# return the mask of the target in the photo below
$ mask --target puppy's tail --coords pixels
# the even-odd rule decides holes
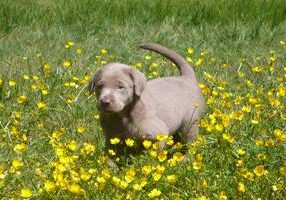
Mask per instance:
[[[196,78],[194,72],[192,68],[189,64],[182,56],[175,52],[165,47],[158,44],[150,43],[144,43],[138,46],[141,48],[146,49],[147,49],[158,53],[172,61],[174,63],[175,63],[179,70],[181,75],[184,76],[188,77],[194,80],[196,80]]]

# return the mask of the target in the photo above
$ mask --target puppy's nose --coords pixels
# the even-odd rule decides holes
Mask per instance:
[[[100,105],[103,107],[108,107],[110,104],[111,103],[109,98],[104,98],[100,99]]]

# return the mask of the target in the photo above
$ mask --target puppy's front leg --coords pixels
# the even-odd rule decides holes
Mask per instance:
[[[120,169],[116,163],[115,158],[120,155],[120,151],[123,150],[118,146],[123,146],[119,143],[123,142],[118,138],[116,139],[119,139],[119,142],[114,142],[114,144],[111,144],[111,140],[115,138],[106,137],[105,140],[105,151],[108,156],[109,154],[107,162],[108,166],[112,168],[117,171]],[[115,157],[113,158],[109,157],[111,156]]]

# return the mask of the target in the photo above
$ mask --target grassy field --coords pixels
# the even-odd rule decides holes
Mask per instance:
[[[140,0],[84,0],[80,1],[72,0],[0,0],[0,199],[175,199],[217,199],[221,200],[232,199],[285,199],[286,193],[286,22],[286,2],[282,0],[254,0],[250,1],[236,0],[208,0],[204,1],[194,0]],[[156,144],[145,143],[146,151],[141,155],[133,157],[121,157],[119,161],[122,165],[120,172],[108,167],[106,161],[108,156],[114,156],[112,151],[107,155],[103,153],[104,143],[94,96],[89,96],[86,87],[90,77],[98,67],[110,62],[121,62],[133,65],[143,72],[149,79],[178,74],[177,69],[172,66],[170,62],[155,54],[139,49],[138,45],[143,42],[157,42],[172,48],[183,55],[192,65],[197,75],[207,103],[207,109],[201,122],[200,134],[194,142],[187,147],[188,155],[180,154],[180,144],[172,144],[172,138],[157,138],[168,140],[170,148],[160,153],[156,152]],[[126,148],[137,148],[128,141]]]

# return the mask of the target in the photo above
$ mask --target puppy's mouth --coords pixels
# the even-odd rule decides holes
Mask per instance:
[[[110,106],[106,107],[99,105],[97,107],[100,112],[105,114],[112,115],[110,114],[115,114],[121,112],[121,110],[115,109]]]

